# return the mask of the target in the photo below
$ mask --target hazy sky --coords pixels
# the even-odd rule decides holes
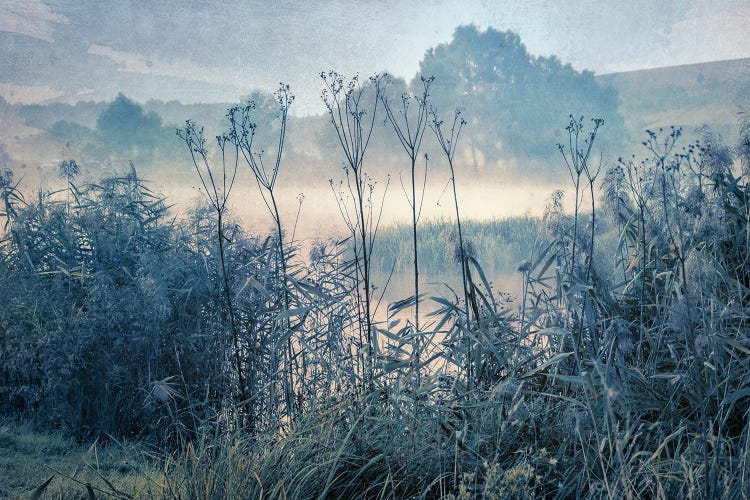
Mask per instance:
[[[360,0],[329,0],[216,2],[189,0],[0,0],[0,95],[13,102],[77,101],[111,99],[119,90],[141,102],[151,98],[189,102],[233,102],[255,89],[273,90],[281,80],[290,83],[298,97],[294,110],[298,115],[319,112],[319,71],[333,68],[348,75],[357,72],[364,75],[385,70],[405,79],[412,78],[426,49],[450,41],[456,25],[465,24],[516,31],[533,55],[556,55],[576,68],[601,73],[750,56],[750,0],[493,0],[366,1]]]

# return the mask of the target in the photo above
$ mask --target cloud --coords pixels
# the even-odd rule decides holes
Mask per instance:
[[[64,93],[60,91],[45,85],[26,86],[0,82],[0,93],[6,101],[15,104],[37,104],[44,103],[48,101],[56,99],[64,95]]]
[[[29,36],[49,42],[54,42],[52,36],[58,24],[69,24],[68,18],[55,12],[41,0],[5,0],[0,5],[0,31]]]
[[[264,88],[278,84],[272,78],[256,79],[250,87],[238,74],[239,68],[203,67],[186,60],[177,60],[169,62],[144,57],[140,55],[116,50],[108,46],[92,43],[87,50],[88,54],[104,57],[114,62],[118,67],[118,71],[122,72],[182,79],[192,81],[212,84],[225,87],[229,87],[244,92],[257,88]]]
[[[710,61],[720,59],[732,59],[746,57],[750,54],[747,43],[748,39],[747,28],[750,21],[750,4],[741,4],[701,9],[697,6],[691,11],[686,19],[678,23],[673,27],[671,41],[675,53],[675,59],[685,62]]]
[[[619,72],[715,61],[750,57],[750,50],[747,43],[747,26],[750,19],[750,3],[746,0],[717,3],[707,0],[696,0],[683,17],[671,23],[665,30],[665,43],[653,47],[648,51],[636,53],[628,59],[619,58],[603,66],[603,72]]]

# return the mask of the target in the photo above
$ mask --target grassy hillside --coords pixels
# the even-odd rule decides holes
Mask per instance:
[[[629,129],[636,134],[645,129],[654,129],[671,125],[682,126],[687,130],[707,124],[726,137],[733,137],[738,127],[737,113],[743,105],[747,111],[750,104],[750,58],[675,66],[600,75],[596,78],[603,84],[612,86],[618,91],[620,102],[620,111]]]

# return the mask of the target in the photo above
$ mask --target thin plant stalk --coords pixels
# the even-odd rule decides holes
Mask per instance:
[[[374,349],[372,308],[371,256],[377,228],[365,214],[365,206],[370,199],[369,210],[372,210],[372,191],[375,185],[368,183],[369,178],[364,170],[364,158],[371,139],[381,93],[380,78],[377,74],[369,79],[369,87],[360,86],[358,77],[354,77],[346,84],[344,77],[336,72],[320,73],[324,85],[322,99],[327,109],[332,126],[345,157],[345,170],[348,188],[352,196],[354,205],[353,214],[350,214],[343,199],[337,199],[341,211],[354,239],[359,239],[354,248],[359,247],[359,255],[355,255],[357,279],[364,293],[364,303],[361,308],[364,318],[360,318],[359,325],[364,328],[364,336],[366,343],[365,382],[371,386],[374,374]],[[368,91],[372,91],[373,99],[372,107],[368,109],[363,99]],[[361,289],[358,282],[357,290]]]
[[[454,160],[458,142],[462,128],[467,123],[458,109],[455,112],[448,136],[444,135],[442,127],[443,121],[439,119],[436,111],[433,107],[430,112],[431,118],[429,125],[435,136],[448,162],[451,174],[450,180],[452,189],[459,245],[459,256],[461,264],[462,287],[466,314],[466,329],[471,332],[471,318],[469,302],[469,293],[467,281],[467,263],[456,184],[456,178]],[[472,385],[472,356],[470,348],[467,358],[466,371],[469,389]],[[467,343],[471,341],[468,334]]]

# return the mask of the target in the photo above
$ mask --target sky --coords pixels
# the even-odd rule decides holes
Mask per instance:
[[[292,112],[298,115],[321,113],[319,73],[332,68],[344,74],[368,75],[385,71],[409,81],[417,72],[426,49],[450,41],[456,26],[466,24],[518,32],[530,53],[542,56],[555,55],[579,70],[587,69],[599,74],[681,64],[750,57],[750,0],[455,0],[279,0],[273,1],[129,0],[0,0],[0,95],[10,102],[39,103],[58,101],[110,100],[120,92],[140,102],[155,99],[188,102],[236,102],[254,90],[274,91],[279,82],[289,83],[297,97]]]

